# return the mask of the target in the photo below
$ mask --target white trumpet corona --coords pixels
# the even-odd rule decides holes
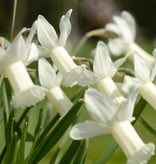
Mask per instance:
[[[47,95],[47,96],[50,101],[57,109],[60,115],[62,116],[64,115],[69,111],[73,104],[70,100],[65,94],[60,87],[56,86],[48,90]]]
[[[14,95],[12,99],[12,104],[16,107],[28,107],[34,105],[38,102],[42,100],[44,98],[45,94],[45,89],[42,88],[42,87],[34,85],[27,71],[25,66],[22,61],[18,61],[13,63],[12,63],[6,66],[5,66],[4,70],[14,91]]]
[[[113,78],[107,77],[105,78],[104,78],[100,80],[99,79],[96,83],[97,89],[106,95],[112,97],[115,103],[119,105],[121,105],[125,100],[126,102],[126,98],[123,97],[116,86],[113,80],[111,79]]]
[[[145,144],[140,137],[136,132],[134,128],[130,122],[128,121],[120,121],[122,122],[115,123],[111,128],[111,133],[121,148],[124,152],[127,158],[127,164],[140,164],[147,163],[147,161],[152,157],[150,156],[154,155],[154,144],[152,143]]]
[[[52,49],[50,52],[50,56],[52,60],[62,73],[64,74],[68,73],[72,70],[78,66],[74,63],[74,61],[73,60],[64,47],[60,46],[56,46],[58,47]]]
[[[156,87],[153,83],[149,81],[150,82],[148,82],[144,84],[140,87],[140,94],[155,110],[156,108],[156,102],[155,97],[156,99]]]

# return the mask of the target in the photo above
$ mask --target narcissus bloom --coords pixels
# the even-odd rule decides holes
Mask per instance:
[[[155,109],[156,109],[156,87],[154,83],[152,83],[156,75],[156,49],[153,53],[154,58],[155,62],[152,65],[150,64],[145,60],[139,54],[135,53],[134,58],[134,70],[135,76],[134,78],[129,76],[125,76],[124,84],[123,87],[125,91],[128,91],[130,87],[134,85],[138,85],[140,87],[139,92],[142,97]]]
[[[71,29],[70,17],[71,15],[72,10],[70,10],[66,13],[67,14],[62,16],[60,22],[59,26],[60,30],[60,35],[59,39],[54,28],[53,27],[43,16],[39,15],[37,21],[37,31],[38,39],[42,46],[43,46],[48,49],[50,58],[51,58],[54,63],[62,73],[64,76],[64,85],[67,86],[72,86],[76,84],[85,85],[86,85],[86,82],[90,82],[90,78],[89,80],[86,78],[91,77],[86,75],[89,71],[88,72],[85,66],[85,65],[78,66],[73,60],[72,58],[64,47],[66,43],[66,41],[70,33]],[[74,77],[73,75],[74,73]]]
[[[60,88],[62,77],[60,73],[56,74],[56,71],[54,69],[45,59],[41,58],[40,60],[39,58],[39,65],[38,69],[39,73],[39,80],[41,85],[47,89],[47,96],[50,101],[56,108],[61,116],[62,116],[68,112],[72,106],[73,105],[70,99],[69,99],[61,88],[61,86]]]
[[[97,79],[96,84],[97,89],[108,96],[112,97],[112,98],[119,106],[123,101],[124,103],[125,99],[121,94],[116,85],[112,79],[112,78],[116,73],[119,67],[124,63],[127,58],[128,57],[121,58],[113,62],[110,56],[109,50],[105,44],[101,41],[99,41],[97,45],[95,54],[95,58],[93,62],[93,70],[95,74]]]
[[[112,53],[116,55],[126,54],[132,52],[136,51],[137,52],[146,60],[150,63],[153,63],[153,57],[149,54],[146,52],[140,47],[135,43],[136,31],[136,25],[135,20],[131,14],[125,11],[123,11],[120,16],[114,16],[113,19],[113,23],[110,23],[106,24],[106,28],[107,30],[112,32],[116,34],[119,37],[109,39],[109,41],[108,45]]]
[[[127,158],[127,163],[130,164],[136,164],[147,163],[147,162],[151,157],[154,153],[154,144],[152,143],[145,144],[139,136],[130,122],[135,119],[132,117],[134,105],[137,95],[137,88],[132,88],[131,92],[127,101],[122,107],[118,108],[114,103],[110,97],[107,97],[96,90],[94,89],[90,89],[86,91],[85,96],[85,102],[87,110],[93,120],[94,121],[86,121],[73,126],[73,127],[70,132],[71,139],[72,138],[76,140],[81,140],[89,137],[93,137],[105,134],[111,134],[124,152]]]
[[[31,43],[32,37],[34,34],[35,29],[35,24],[34,24],[28,37],[25,41],[23,37],[22,36],[22,32],[19,33],[15,39],[8,47],[4,54],[2,56],[0,60],[0,72],[6,74],[11,85],[14,91],[14,94],[12,100],[12,104],[16,107],[24,108],[27,107],[34,105],[43,99],[45,95],[45,89],[39,86],[33,84],[33,83],[27,71],[26,66],[27,65],[38,58],[38,50],[34,43]]]

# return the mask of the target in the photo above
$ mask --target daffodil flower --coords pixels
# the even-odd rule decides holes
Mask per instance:
[[[153,63],[154,60],[152,56],[145,51],[135,43],[136,31],[136,24],[135,20],[131,14],[125,11],[123,11],[120,16],[114,16],[113,19],[113,23],[110,23],[106,24],[106,28],[107,30],[112,32],[116,34],[117,34],[118,37],[117,38],[113,38],[109,39],[109,41],[108,45],[112,53],[116,55],[126,54],[132,52],[136,51],[137,52],[150,63]]]
[[[25,41],[23,37],[22,38],[21,32],[18,34],[14,41],[10,44],[5,52],[2,56],[0,60],[0,72],[6,74],[11,85],[14,91],[14,94],[12,98],[12,102],[13,106],[19,108],[17,107],[23,108],[31,106],[35,104],[43,99],[45,95],[45,89],[39,86],[33,84],[33,83],[26,69],[26,65],[30,64],[33,61],[37,59],[38,55],[38,51],[35,45],[35,44],[30,42],[31,38],[34,33],[34,30],[35,26],[33,26],[31,31],[27,39]]]
[[[84,75],[86,75],[88,71],[87,70],[84,64],[79,66],[74,62],[72,58],[64,47],[66,43],[66,41],[70,33],[71,29],[70,17],[71,15],[72,10],[70,10],[66,13],[67,14],[62,16],[60,22],[59,26],[60,30],[60,35],[59,39],[54,28],[53,27],[43,16],[39,15],[37,21],[37,31],[38,39],[42,46],[48,49],[50,58],[51,58],[54,63],[62,73],[64,76],[63,84],[66,86],[72,86],[78,83],[78,84],[82,85],[86,85],[86,82],[84,81],[90,82],[90,78],[89,80],[86,79],[85,81]],[[74,75],[74,76],[71,75],[75,74]],[[89,77],[91,76],[86,76]],[[80,77],[81,75],[81,79]]]
[[[87,110],[93,121],[86,121],[73,126],[70,132],[71,139],[80,140],[90,137],[93,137],[106,134],[111,134],[119,145],[125,154],[127,158],[127,163],[130,164],[136,164],[145,163],[150,159],[153,154],[154,156],[154,150],[155,148],[153,143],[151,143],[145,144],[135,130],[131,123],[130,123],[133,119],[132,115],[135,102],[137,95],[137,88],[133,88],[130,94],[128,99],[122,107],[118,108],[114,103],[111,98],[106,96],[94,89],[90,89],[86,91],[85,96],[85,102]]]
[[[56,72],[54,69],[45,59],[41,58],[40,60],[39,58],[39,78],[40,84],[48,90],[47,92],[47,96],[50,101],[56,108],[61,116],[62,116],[68,112],[72,106],[73,105],[70,99],[69,99],[61,88],[60,86],[61,84],[62,76],[58,73],[57,75]]]
[[[156,96],[156,87],[154,83],[152,83],[156,75],[156,50],[152,52],[154,53],[153,54],[155,62],[152,65],[150,64],[145,60],[139,54],[135,53],[134,58],[134,70],[135,76],[134,78],[129,76],[125,76],[123,88],[126,91],[128,91],[131,86],[136,85],[140,86],[139,92],[142,97],[155,109],[156,109],[156,100],[155,102]]]
[[[112,78],[116,73],[118,68],[124,63],[127,58],[128,57],[121,58],[113,62],[110,56],[110,55],[109,51],[107,47],[104,43],[105,42],[99,41],[96,48],[95,56],[93,64],[93,70],[96,76],[97,82],[96,80],[96,85],[97,89],[108,96],[112,97],[117,104],[120,105],[121,105],[121,103],[125,101],[125,99],[122,95],[118,89],[116,85],[112,79]]]

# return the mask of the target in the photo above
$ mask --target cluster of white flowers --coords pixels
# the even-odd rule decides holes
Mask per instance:
[[[153,82],[156,74],[156,51],[153,52],[153,56],[141,49],[135,42],[136,27],[134,18],[127,12],[122,12],[120,16],[113,16],[113,22],[106,25],[107,30],[117,35],[117,37],[108,39],[108,44],[106,44],[102,41],[98,41],[96,49],[93,64],[93,70],[88,70],[86,65],[77,65],[69,54],[65,48],[66,41],[70,33],[71,29],[70,17],[72,10],[69,10],[66,14],[62,16],[59,24],[60,32],[59,38],[54,28],[43,16],[39,15],[37,19],[32,26],[27,36],[23,35],[28,29],[26,28],[22,29],[13,41],[5,46],[0,48],[0,70],[1,74],[5,74],[8,79],[13,90],[12,105],[17,108],[23,108],[31,106],[43,100],[46,96],[58,111],[62,118],[71,108],[73,103],[63,91],[61,86],[68,87],[72,87],[76,85],[84,86],[88,85],[89,87],[86,91],[84,97],[86,108],[93,121],[86,121],[73,126],[70,132],[71,139],[79,140],[105,134],[111,134],[124,152],[127,158],[127,163],[132,164],[143,164],[148,162],[148,161],[154,153],[155,145],[152,143],[145,144],[139,136],[131,123],[135,119],[133,115],[136,99],[141,96],[156,110],[156,87]],[[118,69],[127,59],[131,60],[134,66],[134,77],[125,75],[121,90],[119,88],[114,79],[114,77],[118,71]],[[40,85],[34,84],[28,71],[27,66],[34,61],[38,61],[38,76]],[[112,61],[110,53],[118,55],[125,54],[125,56],[123,57],[118,56],[118,60]],[[45,59],[47,58],[51,59],[51,64]]]

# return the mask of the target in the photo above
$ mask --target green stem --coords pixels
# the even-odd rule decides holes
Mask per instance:
[[[17,0],[14,0],[13,14],[12,21],[11,31],[10,40],[14,39],[13,38],[14,31],[15,23],[16,14],[17,4]]]
[[[76,56],[77,55],[79,51],[83,46],[86,42],[88,38],[85,34],[80,41],[75,49],[72,53],[72,56]]]

